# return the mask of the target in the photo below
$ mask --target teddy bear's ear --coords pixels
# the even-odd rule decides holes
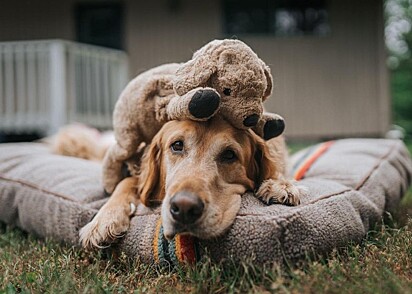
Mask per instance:
[[[195,52],[192,59],[185,63],[177,70],[174,81],[173,80],[174,89],[179,96],[183,95],[193,89],[200,86],[205,86],[213,73],[215,73],[216,69],[216,63],[215,59],[211,55],[211,48],[214,43],[212,42]]]
[[[236,51],[232,49],[227,49],[229,50],[224,50],[219,56],[219,63],[222,65],[231,64],[235,62],[236,62],[236,57],[237,53]]]
[[[264,93],[263,101],[264,101],[272,94],[273,82],[273,77],[272,77],[270,68],[262,61],[261,62],[263,68],[267,83],[267,85],[266,89]]]

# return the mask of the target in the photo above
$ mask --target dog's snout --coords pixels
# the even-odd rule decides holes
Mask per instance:
[[[253,114],[249,116],[244,119],[243,124],[247,127],[252,127],[256,125],[258,123],[259,119],[259,115],[257,114]]]
[[[173,196],[170,203],[170,212],[174,220],[183,224],[191,224],[195,222],[199,219],[202,214],[204,209],[204,205],[200,198],[192,193],[184,192],[180,192]]]

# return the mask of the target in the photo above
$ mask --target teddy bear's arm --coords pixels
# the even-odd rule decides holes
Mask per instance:
[[[208,119],[214,115],[218,110],[220,106],[220,96],[215,89],[209,88],[198,87],[191,90],[185,94],[181,96],[174,96],[169,98],[167,105],[165,105],[165,108],[167,115],[168,120],[180,119],[188,119],[200,121],[204,121]]]

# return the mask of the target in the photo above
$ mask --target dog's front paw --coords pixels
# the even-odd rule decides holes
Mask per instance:
[[[196,119],[207,119],[211,117],[216,113],[219,108],[221,100],[219,93],[215,90],[211,88],[203,88],[205,89],[200,89],[195,92],[192,97],[189,104],[189,111],[192,116]]]
[[[256,193],[257,197],[267,204],[273,204],[277,203],[282,204],[293,206],[299,205],[301,196],[307,193],[305,187],[301,186],[295,184],[295,181],[283,180],[274,180],[271,179],[264,181]]]
[[[115,240],[123,236],[129,227],[130,221],[130,214],[127,213],[123,207],[103,207],[97,214],[92,221],[83,227],[79,232],[80,242],[84,248],[90,249],[95,247],[102,248],[113,242]],[[135,207],[131,205],[130,210],[134,212]]]

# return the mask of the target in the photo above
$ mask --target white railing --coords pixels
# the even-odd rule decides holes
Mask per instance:
[[[45,134],[51,134],[64,124],[71,122],[80,122],[100,128],[110,128],[112,123],[112,113],[114,105],[121,91],[128,81],[128,57],[123,51],[65,41],[57,40],[46,40],[44,41],[0,42],[0,132],[39,132]]]

